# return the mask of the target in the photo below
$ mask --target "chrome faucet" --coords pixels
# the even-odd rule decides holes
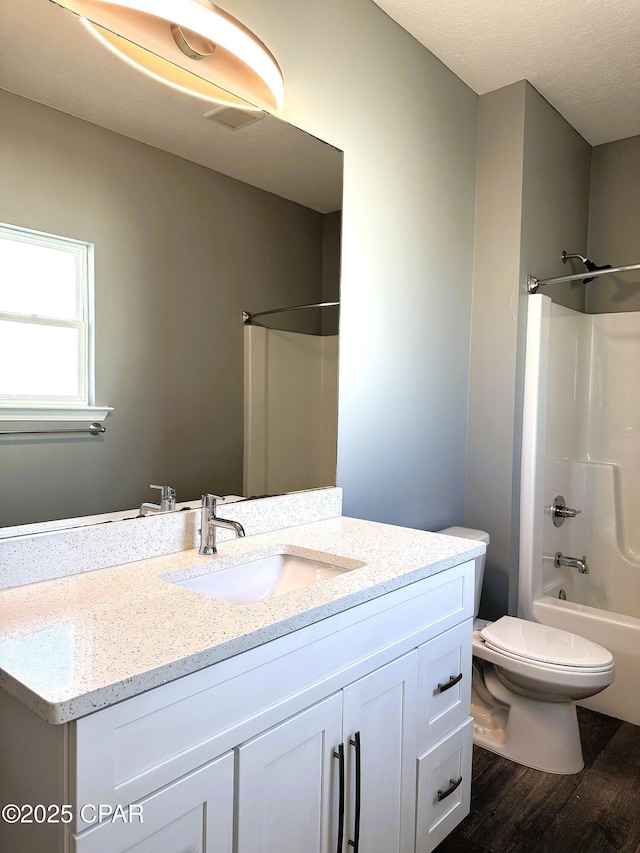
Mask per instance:
[[[245,530],[239,522],[224,519],[216,517],[216,503],[219,497],[212,494],[202,495],[201,504],[201,513],[200,542],[199,553],[205,555],[211,555],[217,553],[216,542],[216,532],[218,527],[235,531],[236,537],[245,537]]]
[[[175,511],[176,497],[176,490],[170,486],[151,485],[149,488],[160,490],[161,494],[160,503],[156,504],[147,502],[141,504],[139,512],[140,517],[149,514],[163,512],[171,512]]]
[[[565,566],[578,569],[578,573],[585,574],[589,573],[586,554],[580,559],[563,555],[561,552],[556,552],[554,560],[554,565],[557,567]]]

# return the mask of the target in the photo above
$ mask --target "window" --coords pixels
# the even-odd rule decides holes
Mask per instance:
[[[87,417],[104,418],[109,410],[93,411],[93,246],[87,243],[7,225],[0,225],[0,416],[4,419],[67,420]]]

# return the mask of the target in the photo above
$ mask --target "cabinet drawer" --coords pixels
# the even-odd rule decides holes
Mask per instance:
[[[418,692],[419,699],[418,754],[422,753],[439,741],[450,731],[466,721],[470,707],[472,646],[472,619],[462,623],[421,646],[418,651]]]
[[[455,827],[470,811],[473,718],[468,718],[464,724],[418,759],[417,820],[416,853],[430,853]]]
[[[229,753],[181,779],[131,807],[131,816],[127,822],[119,818],[71,836],[71,853],[232,853],[233,833],[233,754]],[[96,814],[92,807],[91,814]]]

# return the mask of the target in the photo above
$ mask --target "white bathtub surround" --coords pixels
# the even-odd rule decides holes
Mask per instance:
[[[0,539],[0,589],[27,584],[191,549],[198,544],[199,512],[200,498],[188,504],[195,509],[135,518],[135,509],[123,519],[121,513],[94,518],[94,524],[63,530],[50,530],[49,524],[15,528],[16,536]],[[338,488],[324,488],[220,505],[219,515],[241,523],[248,535],[340,516],[342,511],[342,491]],[[217,541],[222,542],[234,535],[220,528]],[[36,528],[38,535],[29,535],[30,529]],[[56,526],[64,522],[52,522]]]
[[[338,335],[303,334],[251,325],[244,325],[244,439],[243,490],[245,494],[269,493],[304,489],[335,482],[337,440]]]
[[[527,618],[579,634],[610,649],[616,661],[616,679],[609,689],[582,704],[635,724],[640,724],[636,685],[640,677],[640,537],[637,522],[640,493],[636,437],[640,428],[640,396],[636,382],[630,381],[629,368],[640,360],[640,314],[635,312],[588,316],[551,303],[547,296],[529,296],[529,308],[522,471],[520,613]],[[570,506],[581,510],[581,514],[556,528],[548,510],[556,495],[563,495]],[[555,567],[553,557],[557,551],[576,557],[586,555],[590,573],[582,575],[571,569]]]
[[[484,546],[431,533],[341,517],[291,526],[281,525],[270,532],[220,542],[216,557],[200,556],[195,548],[137,562],[81,573],[82,553],[76,559],[76,574],[0,591],[0,612],[4,613],[0,630],[0,685],[48,722],[59,723],[74,719],[255,647],[475,557],[484,550]],[[162,578],[169,572],[195,576],[206,570],[228,566],[248,555],[288,545],[333,556],[333,562],[350,568],[354,560],[366,566],[252,606],[236,606],[180,587]],[[257,501],[239,504],[227,513],[244,525],[248,533],[266,521]],[[280,522],[301,517],[303,496],[278,497]],[[340,490],[327,490],[323,493],[310,492],[327,513]],[[138,526],[147,522],[176,523],[171,515],[123,523]],[[103,536],[101,530],[82,531],[82,537]],[[307,512],[321,513],[317,505]]]

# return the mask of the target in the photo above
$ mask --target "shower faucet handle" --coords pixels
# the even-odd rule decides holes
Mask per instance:
[[[573,518],[582,511],[566,507],[557,507],[554,511],[555,515],[561,518]]]
[[[565,499],[562,495],[557,495],[551,509],[551,513],[555,527],[560,527],[563,523],[565,518],[574,518],[582,511],[567,507]]]

